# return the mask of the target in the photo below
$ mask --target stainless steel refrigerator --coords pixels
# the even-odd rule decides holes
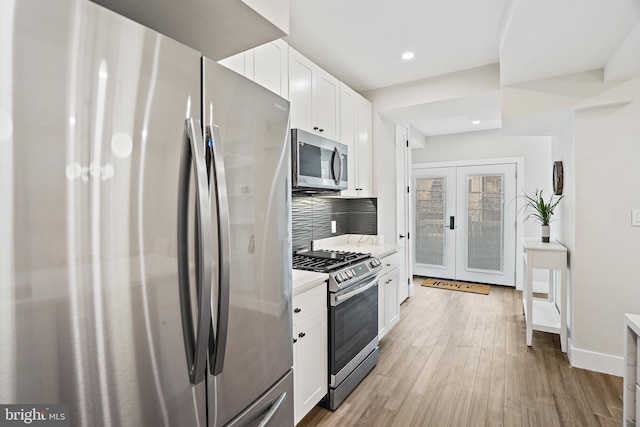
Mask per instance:
[[[85,0],[3,0],[0,4],[0,404],[67,404],[71,426],[154,426],[293,425],[291,318],[290,312],[291,266],[288,101],[201,56],[198,52]]]

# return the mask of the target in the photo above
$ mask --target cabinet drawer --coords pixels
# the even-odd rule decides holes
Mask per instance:
[[[295,324],[307,318],[320,310],[327,308],[327,284],[325,281],[324,283],[298,295],[294,296],[292,300],[293,312],[293,323]]]
[[[383,268],[378,275],[382,276],[386,274],[392,270],[399,267],[400,258],[400,254],[397,252],[380,259],[382,263]]]

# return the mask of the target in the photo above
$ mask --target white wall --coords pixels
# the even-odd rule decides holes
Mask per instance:
[[[436,101],[495,91],[499,88],[499,68],[497,64],[485,66],[436,77],[366,92],[361,94],[372,102],[373,120],[374,171],[375,190],[378,198],[378,233],[384,235],[386,243],[395,244],[397,236],[395,214],[396,193],[395,144],[395,124],[385,118],[384,112],[398,108],[423,104]]]
[[[575,199],[576,189],[575,166],[574,125],[574,115],[572,114],[558,123],[554,133],[552,145],[552,161],[563,161],[563,200],[556,209],[554,216],[556,220],[552,230],[552,237],[568,248],[568,301],[569,311],[568,315],[569,339],[572,335],[574,306],[572,296],[574,292],[571,273],[572,267],[572,256],[575,252]]]
[[[640,227],[631,227],[631,208],[640,208],[640,75],[629,85],[627,95],[633,97],[633,102],[577,111],[575,121],[575,250],[572,256],[572,269],[574,293],[574,329],[572,339],[573,346],[580,351],[613,356],[620,358],[623,354],[623,316],[625,312],[640,313]],[[618,366],[618,375],[622,372],[621,362]]]
[[[621,375],[623,367],[623,316],[625,312],[640,313],[640,227],[631,227],[631,208],[640,208],[640,76],[628,81],[605,82],[601,69],[502,88],[503,131],[487,131],[427,138],[425,149],[413,151],[413,163],[465,160],[522,156],[525,160],[524,182],[518,184],[529,190],[538,187],[550,192],[552,161],[563,160],[565,174],[564,199],[552,224],[552,236],[569,248],[570,334],[569,356],[573,366]],[[374,112],[374,144],[379,204],[379,232],[391,236],[395,234],[395,207],[394,126],[381,115],[391,109],[493,90],[497,84],[491,66],[438,78],[364,93],[372,101]],[[538,236],[537,225],[526,224],[525,235]],[[520,136],[512,137],[507,135],[551,135],[547,137]]]
[[[532,191],[538,188],[550,195],[552,190],[551,178],[552,174],[551,149],[552,138],[547,136],[505,136],[499,130],[493,130],[427,137],[425,149],[413,149],[413,164],[440,162],[477,161],[485,159],[520,158],[524,159],[524,170],[518,170],[518,176],[517,190],[520,195],[522,189]],[[540,236],[539,225],[530,220],[525,223],[521,234],[525,236]],[[523,273],[521,249],[517,241],[517,288],[521,289]],[[538,274],[533,279],[537,281],[547,281]],[[552,222],[552,228],[556,227]]]
[[[640,313],[640,269],[636,266],[640,253],[640,227],[631,227],[631,208],[640,207],[640,134],[640,76],[628,81],[604,82],[602,70],[579,73],[503,88],[503,114],[509,123],[523,123],[529,120],[540,120],[538,128],[553,135],[552,160],[562,160],[565,174],[563,200],[557,212],[558,220],[552,228],[553,235],[569,249],[569,356],[573,366],[619,375],[623,373],[623,316],[625,312]]]

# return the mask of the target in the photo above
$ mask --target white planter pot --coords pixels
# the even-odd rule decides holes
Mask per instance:
[[[550,240],[550,226],[548,225],[541,225],[541,232],[542,242],[548,243]]]

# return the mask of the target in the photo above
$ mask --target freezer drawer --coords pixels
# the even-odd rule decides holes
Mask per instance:
[[[278,383],[242,413],[228,424],[228,427],[252,427],[262,425],[266,427],[292,427],[294,423],[293,384],[293,374],[291,369]]]

